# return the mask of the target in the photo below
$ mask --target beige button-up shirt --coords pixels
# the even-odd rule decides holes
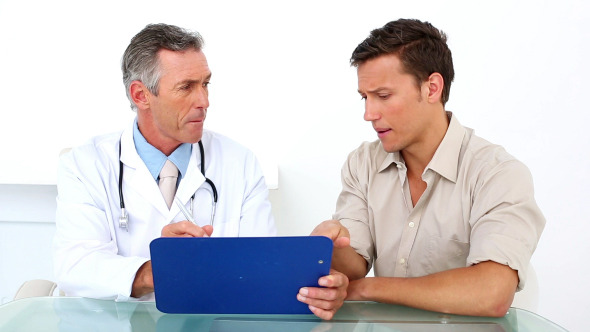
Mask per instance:
[[[545,225],[545,220],[534,199],[533,181],[529,169],[498,145],[494,145],[475,135],[471,129],[461,126],[456,117],[449,112],[450,122],[446,135],[422,175],[422,179],[427,183],[427,189],[414,207],[411,199],[406,167],[400,152],[387,153],[378,140],[370,143],[366,142],[350,154],[342,170],[343,189],[338,199],[334,219],[339,220],[351,232],[351,246],[374,267],[375,276],[404,277],[418,277],[450,269],[469,266],[488,260],[507,265],[519,273],[519,290],[523,288],[526,278],[526,269]]]

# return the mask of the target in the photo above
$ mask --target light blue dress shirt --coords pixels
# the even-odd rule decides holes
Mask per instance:
[[[148,142],[138,129],[137,118],[134,123],[133,132],[134,143],[138,154],[145,164],[152,175],[155,181],[158,181],[159,174],[166,161],[168,159],[175,164],[179,171],[178,183],[186,173],[191,155],[192,149],[192,144],[186,143],[182,144],[168,157],[163,153]]]

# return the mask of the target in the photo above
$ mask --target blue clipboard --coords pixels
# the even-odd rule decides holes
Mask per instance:
[[[257,237],[235,238],[157,238],[150,243],[150,248],[155,292],[156,308],[165,313],[202,314],[312,314],[307,305],[298,301],[296,297],[301,286],[318,287],[318,278],[329,274],[331,262],[333,243],[329,238],[321,236],[307,236],[303,237]]]

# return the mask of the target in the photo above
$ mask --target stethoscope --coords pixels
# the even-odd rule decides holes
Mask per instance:
[[[215,184],[208,178],[205,175],[205,157],[203,145],[201,141],[198,142],[199,147],[201,160],[200,169],[201,172],[205,178],[205,182],[209,184],[211,188],[211,191],[207,190],[212,197],[212,210],[210,222],[210,225],[213,225],[213,221],[215,216],[216,206],[218,199],[218,195]],[[120,172],[118,189],[119,191],[121,214],[119,220],[119,227],[124,230],[128,232],[128,215],[126,211],[125,206],[122,189],[123,179],[123,164],[120,159],[121,155],[121,141],[119,141],[119,160]],[[190,202],[190,214],[193,215],[193,209],[195,193],[194,192],[192,196]]]

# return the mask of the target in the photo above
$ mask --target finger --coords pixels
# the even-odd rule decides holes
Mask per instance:
[[[172,223],[167,225],[163,228],[161,233],[163,237],[177,237],[183,235],[181,234],[185,234],[183,222],[178,222],[176,223]]]
[[[336,287],[340,288],[341,287],[346,288],[348,285],[349,281],[347,276],[342,273],[337,271],[333,269],[330,270],[330,275],[321,277],[318,281],[319,286],[334,288]]]
[[[343,300],[332,300],[334,301],[323,299],[318,299],[314,298],[306,297],[298,293],[297,297],[298,301],[309,305],[321,310],[326,311],[332,311],[335,313],[343,304]]]
[[[162,230],[162,237],[203,237],[208,236],[206,232],[200,227],[188,221],[182,221],[180,222],[174,223],[166,225]]]
[[[309,309],[311,310],[313,314],[320,318],[324,320],[330,320],[334,317],[335,313],[335,310],[324,310],[320,308],[314,307],[316,306],[308,305]]]
[[[193,237],[209,237],[209,236],[205,231],[204,229],[194,224],[189,222],[184,228],[184,234],[186,234]]]
[[[163,237],[171,237],[175,236],[175,234],[172,230],[174,229],[170,226],[172,225],[166,225],[166,226],[162,228],[161,235]]]
[[[320,301],[343,301],[346,296],[345,288],[342,287],[338,288],[326,288],[308,287],[304,287],[300,289],[299,295],[310,300],[304,303],[313,304],[311,301],[317,300]],[[330,308],[329,306],[321,305],[320,306],[319,302],[313,305],[315,305],[325,309]]]

